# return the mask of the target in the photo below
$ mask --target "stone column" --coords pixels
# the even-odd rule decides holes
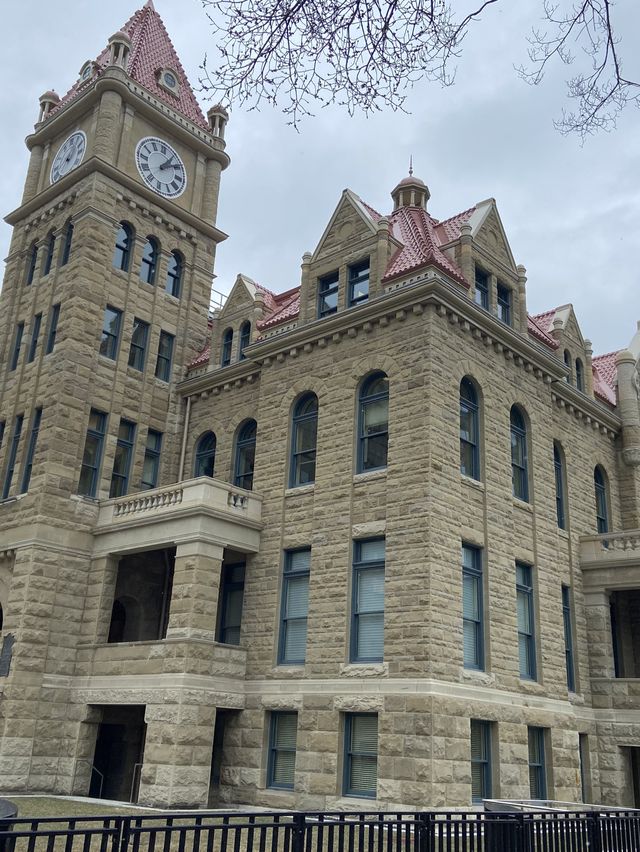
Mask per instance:
[[[309,274],[312,257],[311,253],[305,252],[302,257],[301,270],[301,281],[299,303],[299,311],[298,324],[301,325],[316,318],[312,311],[310,315],[311,296],[310,289],[310,276]]]
[[[206,163],[206,169],[201,209],[202,211],[201,217],[205,221],[215,224],[217,213],[218,201],[220,186],[220,179],[222,167],[219,161],[214,159],[209,159]]]
[[[81,643],[102,643],[107,641],[111,619],[117,576],[119,557],[109,555],[92,559],[86,590],[85,601],[80,639]],[[81,655],[77,660],[80,665],[81,661]]]
[[[175,560],[174,575],[167,634],[167,638],[193,638],[214,640],[215,634],[222,561],[224,552],[223,547],[199,540],[178,543]]]
[[[22,200],[22,205],[29,200],[35,195],[37,191],[40,173],[43,161],[44,150],[41,145],[34,145],[31,152],[27,175],[25,182],[24,190]]]
[[[518,321],[518,327],[521,333],[526,335],[528,332],[528,326],[526,296],[526,268],[522,265],[517,265],[518,279],[518,287],[517,291],[518,301],[518,310],[519,314]]]
[[[613,646],[611,630],[610,600],[608,593],[603,590],[591,591],[587,589],[584,595],[584,600],[590,663],[590,673],[592,678],[614,678],[614,667]]]
[[[471,288],[469,294],[471,298],[474,298],[475,288],[475,274],[473,258],[473,247],[472,226],[468,223],[464,223],[460,229],[460,257],[459,264],[462,271]]]
[[[210,693],[165,690],[158,692],[158,703],[147,704],[145,713],[146,735],[138,802],[146,805],[179,807],[207,807],[216,711]]]
[[[93,154],[109,163],[114,164],[117,151],[117,141],[120,135],[120,126],[122,99],[116,91],[106,91],[102,96],[98,114],[96,130],[93,142]]]
[[[383,290],[382,279],[385,273],[389,256],[390,222],[385,216],[379,220],[377,228],[376,263],[376,276],[370,276],[370,298],[374,297],[381,294]]]

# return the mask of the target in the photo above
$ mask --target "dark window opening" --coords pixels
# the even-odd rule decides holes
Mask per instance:
[[[348,267],[348,301],[349,305],[355,305],[368,300],[369,296],[370,274],[370,269],[369,258],[355,264]]]
[[[213,477],[215,467],[216,437],[213,432],[206,432],[199,440],[196,446],[194,466],[194,477],[206,476]]]
[[[60,266],[64,266],[69,262],[73,240],[74,226],[70,220],[65,229],[63,247],[60,260]]]
[[[141,281],[152,285],[155,283],[157,268],[159,251],[157,242],[153,237],[149,237],[143,249],[139,276]]]
[[[130,471],[133,455],[135,438],[136,424],[121,418],[119,427],[112,473],[109,497],[113,498],[120,497],[126,494],[128,489]]]
[[[250,344],[251,330],[251,324],[247,321],[242,324],[240,328],[240,340],[238,357],[240,361],[246,359],[245,350]]]
[[[78,494],[94,498],[98,489],[100,468],[102,457],[107,418],[106,413],[91,409],[84,449],[78,490]]]
[[[529,502],[528,459],[527,436],[526,426],[523,414],[517,406],[513,406],[511,410],[510,423],[512,472],[512,486],[513,496],[525,502]]]
[[[101,721],[97,728],[97,733],[93,764],[96,771],[92,771],[89,793],[91,797],[127,802],[137,801],[146,732],[144,720],[145,706],[124,706],[110,705],[101,708]]]
[[[107,641],[108,643],[121,642],[155,641],[165,638],[168,624],[175,557],[175,547],[132,555],[121,558],[119,562],[112,612]]]
[[[339,273],[337,270],[328,275],[321,277],[318,282],[318,317],[321,318],[336,313],[338,306],[339,278]]]
[[[508,325],[512,325],[512,291],[507,287],[499,283],[497,285],[497,316],[502,322]]]
[[[166,382],[170,382],[174,343],[174,335],[162,330],[160,333],[158,351],[155,372],[155,376],[159,379]]]
[[[129,224],[123,222],[120,225],[117,233],[112,264],[114,268],[125,272],[129,270],[133,241],[133,230]]]
[[[602,468],[598,464],[594,471],[594,484],[596,508],[596,514],[597,530],[598,534],[605,534],[609,532],[609,513],[606,477]]]
[[[231,363],[233,339],[233,330],[229,328],[225,330],[223,337],[221,360],[221,367],[227,366]]]
[[[318,409],[318,401],[315,394],[310,393],[304,395],[299,399],[294,408],[292,422],[291,453],[290,478],[289,484],[291,488],[315,482]]]
[[[166,288],[166,292],[175,297],[179,298],[181,294],[184,262],[181,254],[177,251],[173,251],[170,256],[167,269]]]
[[[489,310],[489,279],[488,274],[476,267],[475,274],[475,294],[474,298],[475,302],[485,310]]]
[[[27,268],[26,279],[26,284],[31,285],[34,279],[37,266],[38,248],[37,244],[33,243],[30,250],[29,260]]]
[[[471,379],[463,378],[460,385],[460,465],[461,473],[476,480],[480,480],[479,414],[477,393]]]
[[[380,371],[369,376],[361,386],[359,398],[359,438],[357,471],[362,472],[387,467],[388,436],[389,385],[387,376]]]
[[[161,432],[149,428],[147,435],[143,463],[143,469],[141,481],[141,489],[148,490],[157,487],[159,476],[159,471],[161,455],[162,441],[163,436]]]
[[[52,268],[56,237],[55,239],[55,234],[50,233],[47,239],[46,251],[43,263],[42,273],[43,277],[49,274]]]
[[[34,362],[38,344],[42,321],[42,314],[40,313],[34,316],[32,325],[31,338],[27,358],[27,363]]]
[[[217,635],[217,641],[225,644],[240,645],[240,636],[243,606],[245,574],[245,563],[227,564],[223,565]]]
[[[130,347],[128,362],[129,366],[138,371],[143,371],[145,363],[148,338],[149,328],[149,324],[143,321],[138,318],[134,318],[132,337]]]
[[[56,304],[52,306],[51,315],[49,321],[49,326],[45,350],[45,354],[49,354],[53,351],[56,341],[57,332],[60,312],[60,304]]]
[[[252,490],[254,473],[257,427],[255,420],[247,420],[239,430],[236,442],[235,463],[235,472],[234,481],[235,485],[247,490]]]
[[[114,307],[107,305],[104,314],[103,325],[99,350],[100,354],[111,360],[116,360],[118,351],[122,312]]]

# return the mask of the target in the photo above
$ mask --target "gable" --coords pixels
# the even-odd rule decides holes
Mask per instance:
[[[516,264],[495,204],[492,199],[490,203],[485,203],[478,205],[470,220],[473,230],[474,241],[504,265],[516,272]]]
[[[245,276],[238,275],[232,288],[219,315],[220,321],[224,322],[225,318],[236,318],[239,314],[244,313],[248,315],[252,312],[255,302],[255,296],[256,288],[254,283]]]
[[[377,229],[370,215],[360,200],[350,190],[345,190],[312,256],[312,263],[321,262],[335,255],[344,255],[355,250],[360,244],[368,244],[377,236]]]

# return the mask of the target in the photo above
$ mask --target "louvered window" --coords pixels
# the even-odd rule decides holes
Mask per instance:
[[[344,794],[372,798],[376,798],[377,774],[378,730],[378,718],[376,714],[347,714],[345,721],[345,759]]]
[[[463,596],[463,651],[464,667],[479,670],[484,669],[482,569],[482,552],[477,548],[467,545],[462,545]]]
[[[272,712],[270,723],[270,737],[268,779],[268,786],[272,788],[293,789],[295,768],[297,729],[297,712]]]
[[[472,802],[479,802],[491,796],[491,723],[472,719],[470,725],[472,793]]]
[[[517,622],[518,626],[518,636],[519,670],[521,679],[536,680],[536,659],[532,570],[531,566],[516,563]]]
[[[352,608],[351,656],[352,662],[379,662],[383,660],[384,650],[384,589],[385,539],[374,539],[365,541],[356,541],[354,545]]]
[[[279,664],[301,665],[305,662],[306,650],[309,585],[311,550],[307,549],[286,552],[284,569],[279,650]]]
[[[545,800],[547,796],[546,771],[545,758],[545,729],[538,727],[528,727],[528,736],[529,771],[530,789],[530,798],[536,800]]]

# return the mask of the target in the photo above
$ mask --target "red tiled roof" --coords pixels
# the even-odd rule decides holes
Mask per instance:
[[[391,258],[382,280],[388,281],[425,265],[434,265],[467,289],[468,284],[459,267],[441,249],[436,233],[437,222],[422,207],[400,207],[390,215],[391,233],[402,245]]]
[[[594,394],[600,397],[612,405],[616,405],[616,398],[615,385],[617,376],[616,357],[619,351],[615,351],[592,358],[592,363]]]
[[[261,320],[258,320],[256,324],[258,329],[262,330],[279,324],[295,317],[299,314],[300,300],[299,296],[300,288],[296,288],[281,295],[280,303],[271,315]]]
[[[199,126],[208,130],[209,126],[196,99],[191,86],[162,20],[160,16],[155,10],[152,0],[147,0],[143,8],[137,11],[121,29],[127,34],[131,42],[127,71],[133,80],[169,106]],[[179,82],[179,90],[177,95],[172,94],[158,84],[156,73],[163,68],[174,70]],[[55,108],[51,111],[50,116],[57,114],[59,110],[78,96],[83,89],[96,79],[96,73],[89,80],[76,82]],[[102,74],[109,61],[110,50],[107,46],[96,59],[97,75]]]
[[[477,207],[474,206],[445,220],[437,222],[435,230],[440,245],[446,244],[460,237],[460,227],[467,222]]]
[[[539,319],[548,315],[555,315],[555,310],[545,314],[533,315],[527,314],[528,333],[537,340],[543,343],[552,349],[557,349],[559,344],[545,331],[549,324],[543,320]]]
[[[532,315],[531,317],[544,332],[548,332],[552,330],[553,319],[556,314],[557,310],[555,307],[554,309],[546,311],[536,315]]]

